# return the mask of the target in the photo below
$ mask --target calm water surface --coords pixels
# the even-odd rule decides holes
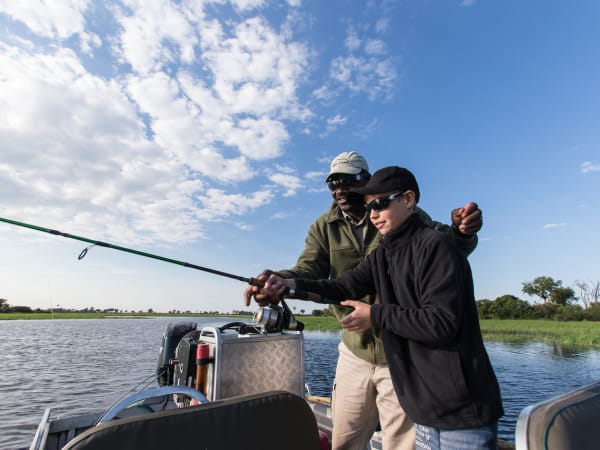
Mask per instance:
[[[169,323],[186,319],[178,318],[74,320],[0,321],[0,352],[1,356],[0,381],[0,449],[28,448],[45,407],[58,407],[62,417],[105,409],[125,393],[145,380],[152,386],[157,386],[154,377],[162,336]],[[512,344],[487,342],[487,348],[501,385],[506,414],[500,423],[500,438],[513,441],[515,421],[522,408],[529,404],[600,379],[600,352],[591,350],[568,350],[560,347],[534,343]],[[338,333],[305,332],[305,365],[306,381],[313,395],[330,395],[337,356]],[[193,318],[203,326],[218,326],[228,321],[223,319]]]

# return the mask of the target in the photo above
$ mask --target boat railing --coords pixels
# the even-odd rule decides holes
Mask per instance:
[[[143,400],[156,397],[178,395],[182,395],[197,401],[199,403],[207,403],[208,400],[204,394],[190,387],[184,386],[166,386],[162,387],[149,389],[132,394],[118,401],[101,416],[97,423],[99,425],[107,422],[113,419],[122,411],[132,405]]]

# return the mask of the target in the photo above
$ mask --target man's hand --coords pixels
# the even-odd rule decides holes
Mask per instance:
[[[451,214],[452,225],[462,233],[466,235],[472,235],[478,232],[481,228],[483,224],[482,216],[482,212],[476,203],[471,202],[460,208],[454,209]]]
[[[346,330],[356,332],[363,332],[373,327],[370,316],[370,310],[371,306],[368,304],[363,302],[352,300],[346,300],[339,303],[343,306],[353,307],[354,311],[346,316],[339,320],[340,325]]]
[[[264,295],[272,299],[277,299],[277,301],[283,298],[285,293],[287,292],[288,288],[295,288],[295,281],[292,279],[285,279],[271,272],[264,284],[261,288],[259,292]]]
[[[260,292],[262,286],[249,285],[244,292],[243,296],[245,306],[250,306],[251,302],[253,295],[256,302],[259,306],[267,306],[272,303],[278,303],[280,299],[278,298],[272,298],[265,294]],[[253,279],[260,281],[263,285],[268,278],[268,277],[273,274],[273,270],[266,269]]]

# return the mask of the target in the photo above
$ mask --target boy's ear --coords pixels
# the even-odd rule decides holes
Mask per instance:
[[[410,208],[416,206],[416,196],[415,192],[411,190],[407,190],[404,194],[404,198],[408,207]]]

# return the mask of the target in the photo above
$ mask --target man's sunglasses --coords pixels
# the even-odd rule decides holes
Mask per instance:
[[[370,175],[367,173],[360,173],[355,175],[347,175],[337,179],[329,181],[327,181],[327,185],[330,191],[333,191],[339,188],[350,188],[355,186],[365,181],[369,181]]]
[[[405,194],[405,192],[399,192],[386,197],[378,198],[372,201],[365,205],[365,209],[368,211],[374,210],[375,211],[381,211],[386,209],[390,206],[391,201]]]

